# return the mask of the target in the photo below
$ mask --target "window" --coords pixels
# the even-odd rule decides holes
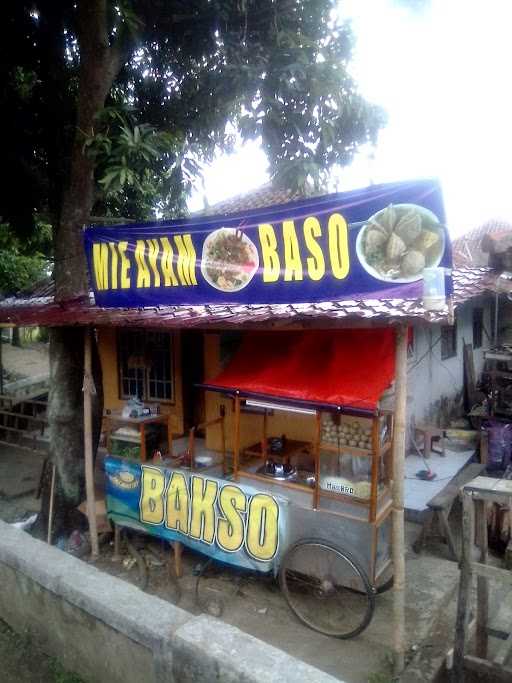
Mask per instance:
[[[483,308],[475,308],[473,311],[473,348],[478,349],[482,347],[483,339]]]
[[[441,360],[445,360],[457,355],[457,326],[456,323],[452,326],[441,326]]]
[[[174,398],[174,376],[172,364],[171,345],[171,336],[167,333],[137,330],[123,330],[118,332],[118,356],[120,391],[121,398],[129,398],[137,395],[141,400],[172,402]]]

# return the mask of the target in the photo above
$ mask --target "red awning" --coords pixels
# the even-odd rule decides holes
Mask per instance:
[[[349,407],[365,411],[375,409],[384,390],[389,387],[394,378],[395,364],[395,336],[392,328],[361,329],[279,332],[254,332],[246,334],[241,346],[225,369],[205,386],[213,390],[239,392],[242,396],[268,398],[326,407]]]

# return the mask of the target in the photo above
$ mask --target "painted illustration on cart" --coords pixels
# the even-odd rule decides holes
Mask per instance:
[[[278,564],[279,554],[285,539],[288,501],[246,485],[179,469],[171,469],[110,456],[105,459],[107,506],[108,515],[115,523],[172,541],[178,541],[221,562],[265,572],[273,570]]]

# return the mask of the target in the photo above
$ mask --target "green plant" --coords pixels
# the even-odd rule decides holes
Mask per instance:
[[[75,673],[66,670],[59,661],[55,658],[51,658],[49,665],[50,671],[54,679],[54,683],[84,683],[82,678]]]

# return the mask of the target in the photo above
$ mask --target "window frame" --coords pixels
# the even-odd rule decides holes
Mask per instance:
[[[117,359],[118,396],[120,400],[127,400],[132,397],[132,394],[124,394],[123,387],[124,382],[127,378],[123,374],[123,355],[127,352],[123,347],[123,335],[134,334],[143,335],[144,338],[142,346],[145,347],[148,342],[148,336],[152,334],[157,334],[166,337],[166,342],[169,365],[169,380],[150,380],[151,368],[145,367],[143,370],[143,395],[141,400],[148,403],[159,403],[169,405],[175,405],[176,401],[176,383],[174,353],[174,344],[175,342],[173,333],[150,329],[140,328],[119,328],[116,334]],[[150,396],[150,385],[152,381],[163,382],[169,381],[170,385],[170,398],[162,398]]]
[[[453,325],[441,325],[441,348],[440,353],[442,362],[458,356],[458,338],[457,321],[455,321]],[[446,348],[448,343],[447,338],[448,333],[450,333],[450,348]]]

